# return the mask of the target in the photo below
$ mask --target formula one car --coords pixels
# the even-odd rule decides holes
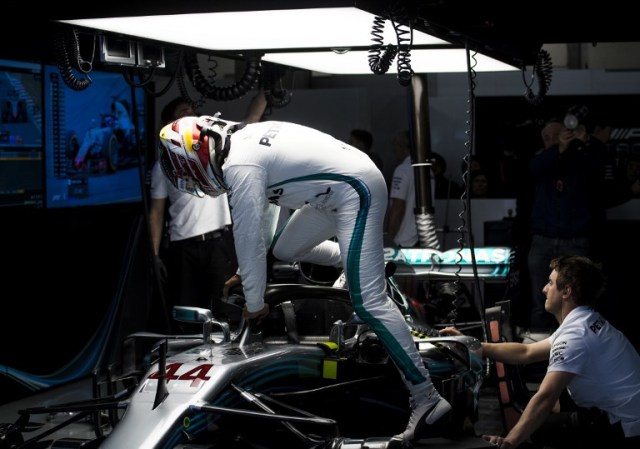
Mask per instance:
[[[269,284],[265,297],[272,313],[259,324],[247,322],[241,316],[242,298],[230,304],[223,317],[203,308],[174,307],[174,318],[182,322],[201,323],[203,332],[196,335],[162,335],[151,333],[135,333],[125,338],[120,365],[93,376],[95,399],[23,409],[15,423],[0,425],[0,449],[36,448],[173,449],[234,449],[303,448],[326,449],[386,448],[396,447],[392,436],[403,431],[409,416],[408,395],[393,363],[374,333],[354,314],[347,290],[319,285],[289,284]],[[402,294],[390,273],[388,277],[388,293],[404,315],[437,389],[453,406],[452,410],[435,424],[418,429],[418,438],[472,438],[478,444],[464,447],[488,447],[484,441],[475,437],[473,426],[478,417],[479,393],[484,374],[479,340],[470,336],[442,337],[421,323],[412,303]],[[76,436],[56,437],[64,427],[83,420],[94,428],[90,439]],[[449,440],[443,447],[456,448],[455,443]]]
[[[129,106],[120,101],[113,101],[111,112],[101,114],[100,120],[88,129],[81,143],[74,130],[68,131],[68,156],[70,160],[70,171],[74,173],[83,172],[90,174],[97,174],[113,173],[117,171],[118,167],[125,166],[137,161],[135,152],[136,144],[135,127],[129,115]]]
[[[88,129],[81,144],[80,144],[76,135],[72,133],[69,139],[69,155],[72,165],[72,171],[87,171],[103,173],[116,171],[117,164],[120,145],[112,127],[106,125],[101,127],[95,127]]]

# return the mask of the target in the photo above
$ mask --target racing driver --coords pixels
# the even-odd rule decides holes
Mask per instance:
[[[244,318],[262,320],[270,311],[263,298],[267,281],[267,253],[270,244],[274,255],[279,260],[307,262],[343,268],[355,312],[377,335],[400,372],[409,392],[411,413],[406,429],[392,440],[404,444],[413,440],[418,428],[435,422],[451,409],[451,405],[436,390],[401,312],[386,293],[383,235],[383,222],[387,206],[387,187],[382,174],[367,154],[323,132],[294,123],[269,121],[248,124],[223,120],[218,112],[215,116],[185,117],[168,124],[160,131],[161,163],[164,173],[176,187],[198,196],[227,194],[230,204],[237,257],[246,303],[243,313]],[[274,222],[271,204],[296,210],[272,241]]]

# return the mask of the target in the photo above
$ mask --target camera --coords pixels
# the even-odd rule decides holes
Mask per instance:
[[[586,106],[582,105],[572,105],[568,110],[564,118],[563,123],[565,128],[569,130],[574,130],[578,128],[588,114],[589,110]]]

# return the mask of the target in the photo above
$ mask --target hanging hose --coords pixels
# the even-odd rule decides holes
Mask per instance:
[[[525,81],[526,88],[525,99],[532,105],[539,105],[545,97],[551,84],[553,67],[550,54],[546,50],[542,49],[538,53],[536,61],[533,67],[532,80],[529,84]],[[538,91],[535,95],[531,88],[534,76],[538,82]],[[522,73],[524,80],[524,67]]]
[[[436,231],[435,214],[431,213],[425,213],[423,214],[416,214],[415,217],[419,240],[420,247],[425,248],[430,248],[440,250],[441,248],[440,243]]]
[[[413,35],[413,29],[411,26],[407,31],[401,24],[394,22],[394,27],[398,43],[398,55],[397,68],[398,66],[397,75],[399,84],[403,86],[408,86],[410,83],[413,75],[413,71],[411,66],[410,51],[412,45]],[[410,36],[407,38],[407,34]]]
[[[186,74],[195,88],[204,98],[211,99],[218,101],[228,101],[237,99],[248,93],[259,78],[261,71],[261,57],[250,57],[247,61],[245,72],[239,81],[229,86],[221,87],[215,86],[215,79],[210,82],[205,78],[200,69],[197,57],[197,53],[192,53],[185,61]]]
[[[191,106],[196,111],[204,105],[206,98],[202,94],[198,100],[194,100],[191,96],[185,82],[185,78],[184,67],[180,67],[176,74],[176,81],[180,94],[181,98],[188,102]]]
[[[90,86],[92,81],[88,74],[92,69],[93,55],[91,61],[85,61],[80,57],[77,31],[73,28],[72,43],[72,50],[74,58],[78,65],[78,69],[84,73],[85,78],[78,78],[75,74],[71,62],[67,45],[67,41],[65,32],[61,30],[54,34],[53,44],[57,65],[64,83],[71,89],[76,91],[80,91],[84,90]],[[95,48],[95,36],[94,38],[94,50]]]
[[[385,18],[375,15],[371,34],[373,43],[368,50],[369,55],[368,58],[370,68],[372,72],[377,75],[386,74],[394,60],[397,53],[396,47],[389,43],[382,54],[382,48],[384,44],[383,39],[383,34],[385,22]]]

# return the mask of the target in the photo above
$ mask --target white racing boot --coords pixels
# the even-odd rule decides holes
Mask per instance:
[[[433,386],[425,393],[410,396],[410,401],[411,413],[408,424],[404,432],[393,437],[396,441],[400,440],[405,443],[411,442],[414,438],[417,430],[423,426],[433,424],[445,415],[452,408],[448,401],[442,397]]]

